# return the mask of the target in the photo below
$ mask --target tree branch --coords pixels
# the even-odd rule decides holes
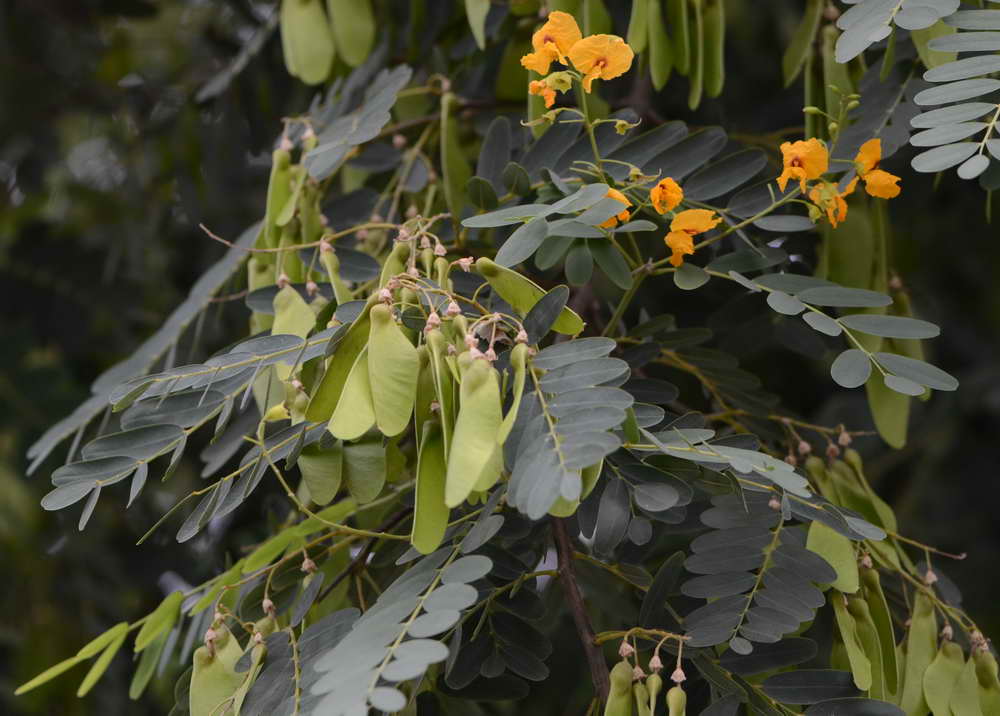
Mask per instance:
[[[573,571],[573,550],[566,527],[566,520],[555,517],[552,521],[552,530],[557,553],[559,577],[565,591],[569,608],[574,620],[579,637],[587,659],[595,692],[602,702],[608,699],[610,688],[609,676],[602,650],[595,643],[595,635]]]

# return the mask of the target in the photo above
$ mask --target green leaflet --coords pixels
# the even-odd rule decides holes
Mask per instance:
[[[342,480],[343,449],[342,443],[338,441],[331,448],[324,450],[317,445],[309,445],[303,448],[299,456],[297,463],[312,500],[318,505],[327,505],[333,500],[339,490]]]
[[[367,355],[368,369],[376,426],[387,436],[394,436],[406,429],[412,414],[416,395],[416,389],[419,372],[419,359],[416,350],[400,329],[388,305],[380,304],[373,307],[370,312],[371,327]]]
[[[971,656],[965,663],[953,689],[949,704],[953,716],[984,716],[980,703],[979,683],[977,677],[975,658]]]
[[[465,0],[465,9],[470,28],[476,41],[477,46],[481,49],[486,47],[485,26],[486,19],[490,6],[490,0]]]
[[[837,579],[830,585],[844,593],[856,593],[859,588],[859,578],[857,562],[853,542],[849,539],[818,521],[814,521],[810,524],[807,541],[807,548],[824,558],[833,567],[837,574]]]
[[[82,656],[76,655],[54,665],[20,686],[14,691],[14,695],[18,696],[46,683],[85,660]]]
[[[80,684],[76,693],[78,698],[86,695],[109,667],[112,660],[124,643],[127,636],[127,628],[124,624],[120,624],[114,628],[116,635],[113,641],[109,644],[95,661]]]
[[[459,356],[467,366],[463,372],[460,390],[460,404],[451,446],[448,455],[445,502],[448,507],[454,507],[462,503],[474,489],[482,490],[491,485],[499,478],[500,466],[500,451],[497,438],[501,422],[501,405],[497,375],[486,359],[472,359],[467,352]]]
[[[376,26],[371,0],[327,0],[327,8],[330,19],[332,33],[338,53],[349,66],[356,67],[366,60],[374,46]]]
[[[344,440],[355,440],[365,434],[376,423],[370,379],[370,371],[368,358],[369,350],[367,345],[358,356],[345,384],[336,409],[328,422],[327,429],[334,437]]]
[[[658,90],[663,88],[669,80],[674,64],[674,49],[667,33],[662,10],[659,0],[636,0],[637,4],[644,1],[648,6],[646,23],[648,30],[650,74],[654,88]]]
[[[688,0],[666,0],[667,14],[667,26],[673,34],[673,56],[674,66],[681,75],[688,75],[691,65],[691,43],[688,13]]]
[[[519,343],[510,352],[510,364],[514,371],[513,378],[513,398],[509,409],[501,424],[497,437],[498,443],[502,445],[506,440],[515,422],[523,394],[527,370],[527,359],[528,349],[526,344]]]
[[[293,530],[285,530],[275,535],[261,544],[249,555],[244,560],[242,566],[242,574],[249,574],[267,565],[287,548],[288,544],[298,537]]]
[[[453,116],[456,99],[454,93],[448,92],[443,95],[441,101],[440,140],[441,166],[443,170],[443,184],[445,200],[453,220],[457,222],[462,215],[462,209],[466,200],[465,187],[472,174],[469,164],[463,155],[458,135],[458,128]]]
[[[896,695],[899,691],[899,667],[895,645],[895,637],[888,605],[881,586],[878,571],[867,567],[861,569],[861,577],[864,588],[864,595],[872,622],[877,633],[882,654],[881,659],[887,693]]]
[[[194,652],[191,682],[189,708],[191,716],[211,716],[227,712],[221,705],[232,697],[243,681],[243,675],[236,672],[234,666],[242,654],[241,647],[223,623],[212,627],[216,634],[214,645],[214,652],[210,652],[207,646],[201,646]]]
[[[950,703],[953,691],[963,670],[965,662],[961,647],[952,641],[944,641],[939,651],[924,673],[923,682],[923,691],[925,700],[934,716],[951,716]]]
[[[381,492],[386,480],[386,455],[381,436],[373,435],[355,443],[345,443],[343,450],[343,480],[350,494],[358,504],[365,504],[375,499]]]
[[[803,17],[796,29],[781,61],[785,87],[791,85],[798,76],[811,53],[816,33],[819,28],[826,0],[806,0],[806,6]]]
[[[475,264],[477,271],[485,278],[492,288],[522,316],[527,315],[528,311],[545,295],[545,291],[532,281],[513,270],[500,266],[486,257],[480,257]],[[568,335],[575,335],[583,331],[585,325],[580,317],[571,309],[565,306],[553,326],[553,330]]]
[[[285,61],[289,73],[307,84],[319,84],[326,80],[335,58],[334,40],[325,14],[319,0],[282,0],[280,12],[280,28]]]
[[[690,0],[692,7],[692,16],[690,22],[690,63],[688,105],[691,110],[697,109],[700,105],[704,88],[705,50],[705,32],[703,8],[704,0]]]
[[[833,606],[836,620],[853,676],[855,685],[862,691],[866,691],[872,686],[873,680],[872,672],[873,666],[861,640],[856,619],[851,613],[848,608],[846,596],[835,591],[830,591],[830,601]]]
[[[604,460],[602,459],[599,463],[587,467],[580,471],[582,484],[581,495],[578,500],[571,501],[566,499],[560,495],[550,509],[549,514],[556,517],[567,517],[575,513],[581,500],[585,499],[593,490],[602,471]]]
[[[137,654],[152,643],[159,634],[172,628],[180,613],[180,606],[183,599],[183,593],[178,590],[168,595],[153,612],[149,615],[135,638],[134,650]]]
[[[130,683],[129,692],[129,698],[133,700],[140,698],[153,676],[169,636],[171,632],[162,632],[149,647],[143,651]]]
[[[718,97],[722,92],[725,80],[725,5],[723,0],[706,0],[704,15],[704,82],[705,94],[711,98]]]
[[[416,549],[423,554],[430,554],[440,545],[447,527],[450,512],[445,503],[445,483],[447,467],[446,463],[443,436],[440,426],[436,421],[428,421],[424,426],[418,459],[413,524],[411,534],[411,542]]]
[[[626,38],[627,43],[631,46],[635,53],[642,53],[645,49],[648,37],[649,15],[651,0],[633,0]],[[659,6],[657,2],[654,10],[659,13]]]
[[[873,621],[867,604],[860,596],[850,596],[847,601],[847,607],[850,614],[854,619],[858,640],[871,665],[871,684],[869,688],[869,695],[873,698],[885,700],[891,697],[887,689],[887,676],[879,634]],[[895,659],[891,664],[895,666]]]
[[[907,714],[926,713],[927,706],[924,696],[924,676],[937,651],[937,623],[933,603],[924,593],[918,592],[915,597],[913,611],[905,643],[905,659],[903,671],[903,682],[899,705]]]
[[[365,311],[357,318],[337,345],[319,385],[312,396],[305,414],[308,421],[319,422],[329,420],[338,404],[348,377],[358,357],[367,345],[370,325],[368,313],[371,307],[366,307]]]

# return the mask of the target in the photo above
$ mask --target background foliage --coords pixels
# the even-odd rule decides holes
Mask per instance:
[[[116,504],[99,505],[87,531],[77,534],[74,514],[38,512],[37,501],[49,489],[43,473],[25,479],[24,450],[43,430],[86,398],[92,377],[134,349],[186,295],[193,282],[223,251],[196,227],[200,222],[229,238],[257,219],[263,204],[273,139],[282,117],[305,110],[314,92],[287,76],[276,32],[231,83],[208,99],[198,93],[256,33],[265,33],[273,5],[239,2],[143,2],[17,3],[7,0],[2,7],[2,44],[0,176],[5,185],[0,226],[4,337],[0,392],[7,406],[0,429],[0,562],[11,589],[4,592],[0,703],[5,713],[163,713],[173,698],[162,686],[148,692],[139,706],[126,701],[132,666],[117,659],[102,688],[77,701],[73,683],[60,681],[15,701],[11,689],[119,620],[148,613],[172,587],[199,582],[217,572],[225,549],[260,540],[263,521],[274,515],[281,494],[273,488],[235,516],[225,537],[212,532],[180,545],[165,530],[137,549],[133,544],[179,495],[199,486],[197,452],[191,449],[168,486],[154,485],[126,513]],[[890,451],[876,438],[858,440],[870,478],[912,536],[951,552],[969,551],[969,559],[943,567],[963,587],[964,605],[990,633],[1000,628],[992,566],[998,540],[989,508],[998,495],[992,481],[1000,398],[996,388],[1000,300],[993,277],[999,253],[984,220],[986,194],[953,176],[917,176],[906,167],[907,148],[888,164],[904,177],[905,192],[891,205],[894,261],[923,316],[944,327],[943,338],[933,343],[934,362],[962,380],[961,392],[936,394],[930,404],[916,403],[910,439],[903,451]],[[774,151],[781,133],[801,125],[802,89],[783,87],[779,58],[801,13],[797,2],[767,2],[765,10],[730,1],[725,94],[690,112],[683,78],[656,92],[641,78],[610,93],[613,104],[626,103],[648,120],[681,118],[695,125],[723,124],[735,139]],[[810,347],[768,327],[769,340],[726,344],[791,410],[817,422],[863,428],[869,419],[862,394],[842,391],[826,378]],[[245,316],[241,300],[214,305],[200,332],[201,344],[214,351],[240,333]],[[460,66],[470,39],[460,14],[440,36],[433,61]],[[706,315],[721,303],[700,294],[681,294],[669,308],[689,326],[726,317]],[[461,117],[470,120],[505,102],[488,92],[476,94]],[[618,32],[625,34],[626,7],[612,12]],[[551,713],[551,705],[537,701],[533,713]],[[568,621],[560,627],[566,640],[575,639]],[[383,3],[388,14],[406,3]],[[199,350],[186,342],[179,352]],[[790,389],[787,376],[801,376]]]

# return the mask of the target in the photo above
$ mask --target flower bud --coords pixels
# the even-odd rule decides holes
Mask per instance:
[[[263,636],[259,631],[255,631],[252,636],[253,641],[255,645],[260,645],[264,641]]]
[[[635,652],[634,647],[626,640],[628,639],[623,639],[618,649],[618,653],[621,658],[626,659],[632,656]]]
[[[637,663],[633,670],[633,681],[640,681],[646,677],[646,673]]]
[[[840,450],[837,445],[831,443],[827,445],[826,451],[826,455],[828,459],[833,460],[837,458],[840,454]]]
[[[409,232],[405,227],[400,227],[395,240],[399,242],[407,241],[411,240],[412,236]]]
[[[379,300],[386,303],[392,303],[393,298],[392,293],[388,288],[382,288],[379,293]]]
[[[422,249],[426,249],[430,248],[430,238],[426,235],[422,235],[419,246]]]
[[[473,257],[465,257],[463,258],[459,258],[457,262],[463,271],[469,272],[473,263]]]
[[[279,288],[284,288],[290,284],[290,278],[283,271],[279,276],[276,283]]]
[[[411,204],[407,209],[405,213],[406,217],[409,219],[415,218],[418,214],[418,210],[415,205]]]
[[[686,680],[686,675],[682,668],[679,665],[672,673],[670,678],[675,684],[679,684]]]
[[[781,511],[781,501],[776,495],[772,495],[769,500],[768,505],[769,508],[775,511]]]
[[[469,349],[470,356],[474,359],[484,358],[484,355],[477,347],[473,346]]]
[[[518,331],[515,340],[518,343],[528,343],[528,336],[525,330],[523,328]]]
[[[651,672],[656,673],[660,671],[664,667],[658,653],[654,653],[654,654],[650,660],[648,666]]]
[[[804,440],[800,440],[797,446],[797,451],[799,455],[804,456],[809,455],[812,450],[811,446],[808,442]]]
[[[860,561],[862,567],[869,569],[873,568],[873,562],[871,556],[866,551],[863,555]]]
[[[442,257],[446,255],[447,251],[443,245],[439,242],[436,242],[434,248],[434,255]]]
[[[923,576],[923,580],[926,585],[932,585],[938,581],[938,577],[934,571],[930,569],[928,569]]]
[[[324,253],[333,252],[333,247],[325,238],[320,240],[319,247],[321,252]]]
[[[393,146],[397,149],[401,149],[407,145],[407,138],[403,135],[399,133],[393,134],[392,140]]]
[[[406,270],[408,275],[414,278],[419,278],[419,272],[415,265],[410,267]]]
[[[425,332],[428,332],[437,328],[441,326],[441,320],[439,315],[436,311],[432,311],[429,315],[426,322],[424,329]]]
[[[948,641],[952,640],[954,635],[953,632],[953,628],[950,623],[946,623],[942,629],[940,634],[942,638]]]
[[[852,438],[845,430],[841,430],[838,436],[838,444],[842,447],[846,447],[850,446],[852,442]]]
[[[294,147],[294,145],[290,139],[286,135],[282,135],[279,144],[279,149],[286,151],[291,151]]]
[[[469,348],[476,348],[478,345],[478,340],[473,334],[469,333],[465,335],[464,340],[465,345]]]
[[[384,221],[384,217],[378,213],[373,213],[370,218],[370,223],[381,223]]]
[[[795,455],[791,453],[787,454],[783,460],[790,465],[795,466],[797,465],[797,459]]]
[[[297,378],[291,380],[291,386],[297,391],[302,391],[304,387],[303,383]]]
[[[309,280],[306,284],[306,289],[307,295],[313,297],[318,293],[319,289],[318,285],[315,281]]]
[[[269,615],[274,616],[275,612],[275,606],[273,602],[270,598],[265,598],[262,602],[262,609],[265,613]]]
[[[440,403],[437,401],[431,401],[429,408],[432,413],[438,413],[440,410]]]
[[[304,557],[301,567],[301,571],[307,573],[312,573],[317,570],[317,566],[315,562],[309,557]]]
[[[358,240],[364,240],[368,238],[368,230],[363,228],[354,233]]]
[[[484,355],[487,360],[491,362],[495,361],[497,358],[497,354],[491,346],[485,353]]]

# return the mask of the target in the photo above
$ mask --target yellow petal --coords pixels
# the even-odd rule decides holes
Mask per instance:
[[[554,49],[557,54],[556,59],[564,62],[567,54],[573,46],[581,40],[582,34],[576,21],[571,14],[560,11],[550,13],[545,24],[533,35],[532,40],[533,46],[537,51],[550,44],[554,45]]]
[[[664,214],[671,211],[679,205],[683,199],[683,191],[674,179],[668,177],[659,181],[650,191],[650,199],[654,209],[660,214]]]
[[[817,139],[811,138],[803,141],[785,142],[780,147],[783,157],[783,172],[778,182],[782,192],[789,178],[799,179],[801,188],[805,192],[805,181],[819,178],[828,170],[829,162],[829,153],[824,144]]]
[[[690,235],[702,233],[708,231],[722,222],[721,218],[717,217],[713,211],[702,209],[693,209],[680,212],[672,221],[670,227],[672,235],[675,232],[684,232]]]
[[[876,169],[867,173],[864,177],[866,190],[869,195],[879,198],[891,199],[899,195],[902,189],[897,185],[901,178],[890,173],[880,169]]]
[[[593,79],[613,79],[629,71],[634,58],[634,53],[631,48],[620,36],[602,34],[589,36],[575,43],[569,51],[569,58],[575,68],[584,75],[584,86],[586,91],[590,92]]]
[[[684,231],[671,231],[665,238],[665,243],[673,251],[669,261],[673,266],[678,267],[684,263],[683,255],[694,255],[694,248],[692,235]]]
[[[878,138],[874,138],[865,142],[860,148],[855,160],[858,169],[858,173],[863,176],[875,169],[881,159],[881,140]]]

